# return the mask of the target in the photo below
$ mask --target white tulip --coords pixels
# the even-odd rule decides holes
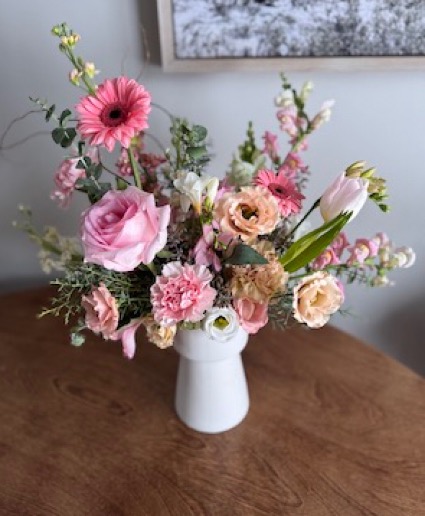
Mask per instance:
[[[205,317],[202,322],[202,327],[209,337],[215,340],[222,342],[228,341],[234,337],[238,331],[239,327],[238,318],[236,312],[231,308],[221,308],[215,307],[206,312]]]
[[[345,172],[342,172],[330,186],[324,192],[320,200],[320,212],[325,222],[330,221],[342,213],[352,211],[351,221],[357,215],[365,203],[368,197],[368,187],[369,183],[367,179],[361,178],[354,178],[346,177]]]

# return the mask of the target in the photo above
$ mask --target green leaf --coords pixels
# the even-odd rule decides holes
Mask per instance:
[[[65,148],[69,147],[72,143],[76,135],[77,134],[75,129],[73,128],[70,128],[66,129],[62,129],[63,133],[63,136],[61,141],[60,144],[63,148]]]
[[[204,127],[200,125],[194,125],[192,129],[192,133],[194,141],[204,141],[207,136],[207,129]]]
[[[128,186],[126,182],[122,178],[118,177],[116,177],[116,186],[117,190],[125,190]]]
[[[352,212],[348,212],[340,215],[328,223],[323,225],[312,233],[315,233],[314,238],[310,238],[306,239],[307,245],[302,245],[298,250],[298,252],[292,253],[292,258],[288,260],[288,254],[301,240],[293,244],[286,254],[280,258],[280,262],[284,267],[286,271],[290,273],[295,272],[308,264],[325,250],[337,236],[345,225],[351,218]],[[309,234],[304,237],[308,237],[312,234]],[[318,232],[321,228],[322,232]]]
[[[336,224],[338,220],[341,215],[324,224],[318,228],[308,233],[292,244],[285,254],[280,257],[279,262],[284,266],[311,245],[319,236],[319,235],[332,228]]]
[[[230,265],[245,265],[249,264],[264,265],[268,263],[267,259],[251,247],[245,244],[239,244],[235,246],[232,255],[226,259],[225,262]]]
[[[62,127],[64,120],[69,117],[72,113],[69,109],[65,109],[61,114],[59,118],[59,122]]]
[[[92,165],[93,169],[93,177],[97,180],[99,179],[102,173],[103,169],[102,165],[100,164],[96,164],[98,165]]]
[[[83,160],[80,159],[77,164],[76,167],[78,169],[82,169],[80,170],[86,169],[86,166]]]
[[[60,144],[64,136],[64,129],[63,129],[59,127],[54,129],[51,134],[53,139],[56,144]]]
[[[45,119],[47,121],[49,121],[53,114],[55,110],[55,104],[51,105],[46,112]]]
[[[197,160],[201,158],[206,154],[207,154],[207,149],[205,145],[201,145],[203,146],[195,147],[187,147],[186,151],[190,158],[194,160]]]

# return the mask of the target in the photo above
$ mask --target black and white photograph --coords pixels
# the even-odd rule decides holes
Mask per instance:
[[[425,54],[425,3],[420,0],[230,0],[173,0],[173,20],[176,57],[180,59],[203,58],[286,57],[379,56],[417,56]]]

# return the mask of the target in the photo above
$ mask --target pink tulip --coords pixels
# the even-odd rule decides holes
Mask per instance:
[[[351,220],[357,215],[365,203],[368,197],[368,187],[369,183],[367,179],[362,178],[346,177],[345,172],[342,172],[330,186],[324,192],[320,200],[320,212],[325,222],[330,221],[342,213],[347,212],[352,212]]]

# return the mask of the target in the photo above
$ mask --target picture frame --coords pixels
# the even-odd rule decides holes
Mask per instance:
[[[420,55],[389,55],[359,56],[355,55],[343,56],[279,56],[265,57],[259,56],[227,57],[183,57],[178,54],[176,47],[177,38],[175,21],[173,16],[174,4],[183,0],[157,0],[162,67],[167,72],[201,72],[240,71],[313,71],[325,70],[334,71],[353,71],[360,70],[364,71],[391,70],[419,70],[425,68],[425,38]],[[260,0],[220,0],[226,2],[252,2],[261,3]],[[204,4],[207,0],[190,0],[191,10],[198,2]],[[313,4],[316,0],[298,0]],[[423,19],[423,31],[425,31],[425,8]],[[418,4],[418,10],[422,0],[415,0]],[[271,2],[277,2],[282,0],[265,0]],[[348,0],[340,0],[342,4]],[[207,1],[212,4],[214,0]],[[368,0],[369,3],[376,0]],[[407,0],[401,0],[402,4]]]

